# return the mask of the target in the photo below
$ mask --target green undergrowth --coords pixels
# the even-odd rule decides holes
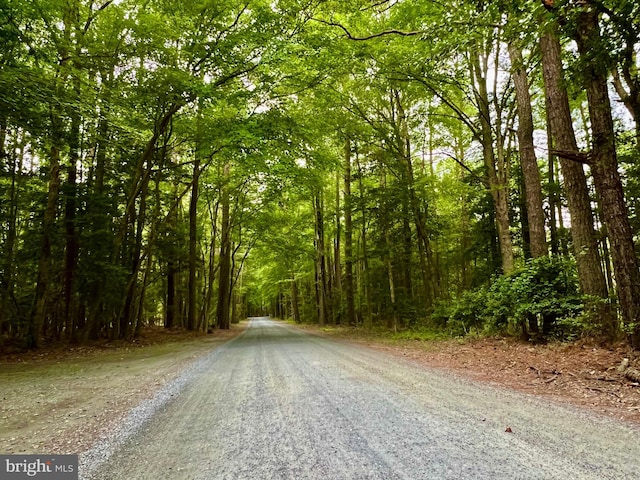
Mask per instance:
[[[296,324],[297,326],[306,330],[318,332],[331,337],[367,341],[374,341],[379,343],[418,342],[433,342],[451,339],[452,337],[445,331],[426,326],[417,326],[400,330],[394,331],[385,326],[378,325],[370,326],[356,326],[330,325],[320,326],[316,324]]]
[[[431,316],[430,323],[453,336],[466,336],[470,334],[483,336],[502,335],[517,337],[530,341],[546,341],[550,340],[569,341],[600,335],[604,329],[602,321],[595,312],[604,301],[582,295],[579,291],[576,267],[572,260],[559,257],[544,257],[530,261],[509,275],[497,277],[488,285],[464,292],[456,298],[437,307]]]
[[[562,257],[552,256],[530,260],[510,274],[495,277],[490,284],[461,292],[458,296],[438,303],[429,315],[422,319],[410,318],[401,319],[400,323],[406,327],[395,331],[381,325],[366,327],[324,326],[319,328],[326,334],[338,337],[369,339],[380,341],[434,341],[450,339],[508,336],[536,343],[551,341],[573,341],[584,338],[600,338],[606,332],[607,326],[599,313],[607,308],[607,300],[588,297],[580,293],[575,261]]]

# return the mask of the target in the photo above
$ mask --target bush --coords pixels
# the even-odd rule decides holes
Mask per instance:
[[[448,318],[446,324],[450,334],[454,336],[468,335],[473,328],[478,332],[483,329],[483,320],[486,315],[486,305],[487,289],[483,287],[478,289],[465,291],[455,303],[449,307]]]
[[[543,257],[527,261],[525,266],[509,275],[495,278],[490,286],[465,292],[451,305],[439,314],[446,317],[446,328],[454,335],[466,334],[472,328],[491,333],[519,335],[526,339],[541,340],[553,336],[562,337],[566,335],[572,336],[576,334],[576,323],[584,308],[585,299],[579,292],[575,264],[570,260],[559,257]]]

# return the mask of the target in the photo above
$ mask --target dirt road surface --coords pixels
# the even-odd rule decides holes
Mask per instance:
[[[326,479],[640,479],[640,430],[634,426],[569,407],[474,382],[423,367],[380,352],[315,336],[266,318],[253,319],[246,332],[221,347],[166,400],[148,420],[130,429],[109,453],[86,462],[81,477],[99,480],[126,479]]]

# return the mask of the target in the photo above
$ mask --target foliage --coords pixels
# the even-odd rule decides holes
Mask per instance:
[[[446,320],[445,326],[454,335],[467,334],[472,329],[493,333],[520,335],[524,327],[528,335],[536,335],[539,339],[554,336],[567,338],[574,337],[579,329],[586,330],[585,317],[581,317],[587,299],[579,293],[574,262],[561,257],[542,257],[527,261],[525,266],[509,275],[494,278],[490,286],[466,291],[449,306],[439,312],[439,318]]]
[[[526,191],[516,187],[518,163],[514,93],[505,48],[513,42],[521,45],[532,87],[537,152],[547,151],[544,134],[547,122],[538,52],[538,37],[560,13],[565,39],[578,27],[570,2],[561,2],[562,10],[549,15],[539,2],[406,2],[264,0],[87,2],[79,0],[3,1],[0,16],[0,341],[42,340],[80,342],[101,336],[131,338],[145,322],[205,330],[230,303],[238,316],[247,311],[292,316],[297,309],[302,321],[344,322],[351,302],[356,323],[428,335],[434,325],[453,335],[486,332],[568,337],[606,329],[592,313],[584,313],[572,261],[555,257],[525,262],[527,256]],[[628,90],[635,85],[638,7],[631,1],[592,2],[600,11],[607,72],[616,67]],[[617,142],[632,227],[640,231],[638,141],[628,121],[619,121]],[[587,63],[568,44],[562,53],[569,75],[566,82],[576,115],[587,111],[579,67]],[[522,268],[502,278],[505,236],[515,239],[508,252]],[[562,177],[542,178],[548,196],[562,197]],[[585,115],[580,135],[587,151],[590,125]],[[560,205],[556,216],[564,221],[568,205]],[[347,300],[347,269],[350,277],[353,300]],[[551,251],[561,250],[554,235]],[[566,243],[571,233],[566,221]]]

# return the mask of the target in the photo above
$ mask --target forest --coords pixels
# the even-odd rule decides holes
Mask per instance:
[[[392,331],[427,328],[458,337],[469,333],[512,335],[529,341],[568,340],[589,337],[605,342],[625,341],[640,350],[640,4],[634,0],[185,0],[0,0],[0,350],[34,349],[53,342],[85,343],[97,339],[132,339],[149,325],[198,331],[226,328],[247,316],[266,315],[322,325],[379,326]]]

